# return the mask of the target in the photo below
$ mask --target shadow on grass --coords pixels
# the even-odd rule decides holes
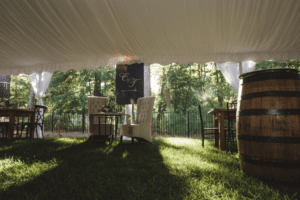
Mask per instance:
[[[42,140],[38,139],[30,140],[23,139],[11,142],[0,142],[0,159],[13,158],[12,163],[0,172],[0,194],[1,199],[145,199],[187,199],[190,190],[199,198],[204,194],[213,197],[213,191],[217,185],[228,191],[240,190],[239,194],[252,199],[248,191],[255,193],[261,183],[266,184],[253,177],[249,177],[241,172],[238,160],[232,155],[228,160],[221,160],[221,158],[229,155],[214,146],[214,141],[205,141],[204,149],[199,141],[185,140],[200,146],[193,151],[185,144],[174,145],[163,139],[154,139],[152,144],[142,142],[131,144],[131,140],[121,143],[115,140],[111,146],[89,141],[85,139],[56,138]],[[180,176],[170,173],[167,165],[163,163],[162,149],[180,151],[184,151],[186,157],[190,156],[201,159],[201,166],[185,165],[191,172],[190,176]],[[284,188],[277,188],[282,193],[291,197],[295,192],[288,191]],[[25,182],[18,181],[23,174],[31,180]],[[261,190],[267,195],[273,195],[270,191]],[[11,183],[5,187],[1,182]],[[26,164],[17,164],[17,159]],[[12,180],[17,177],[17,181]]]
[[[197,157],[206,162],[215,166],[215,168],[222,169],[221,171],[216,170],[216,171],[202,169],[197,171],[197,168],[191,170],[195,177],[202,177],[205,173],[205,176],[216,177],[224,177],[216,180],[220,181],[223,179],[230,183],[236,183],[236,185],[240,185],[244,183],[248,183],[248,185],[245,184],[245,188],[248,188],[249,184],[256,185],[258,186],[263,184],[264,185],[277,190],[281,193],[287,195],[291,197],[295,194],[295,192],[300,191],[300,181],[296,182],[278,182],[250,176],[245,173],[243,173],[240,167],[241,161],[239,160],[237,148],[232,146],[229,149],[232,151],[221,150],[214,145],[214,140],[209,141],[205,141],[204,149],[202,146],[202,142],[200,140],[199,150],[195,150],[191,151],[189,145],[181,145],[179,146],[168,143],[163,144],[165,147],[180,151],[185,151],[187,156],[191,155]],[[229,171],[235,172],[236,176],[233,176],[229,174],[224,174]],[[227,185],[228,190],[232,189],[232,185]],[[252,198],[246,194],[248,190],[245,190],[245,197]],[[222,157],[225,157],[229,159],[223,160]],[[300,197],[299,192],[296,194]],[[206,151],[201,151],[203,149]]]
[[[9,158],[13,159],[11,166],[7,167],[0,172],[0,182],[4,183],[0,190],[1,199],[162,199],[183,199],[186,194],[184,190],[188,187],[180,178],[169,173],[167,167],[162,163],[163,159],[159,151],[159,146],[155,143],[151,144],[145,143],[131,145],[131,141],[123,141],[123,145],[116,141],[110,146],[94,143],[85,139],[61,139],[57,138],[43,140],[39,139],[30,140],[25,139],[9,142],[1,142],[0,156],[1,160]],[[24,176],[32,180],[22,182],[20,176]],[[11,183],[5,187],[5,182]],[[19,160],[24,163],[16,164]],[[13,179],[18,179],[14,183]]]

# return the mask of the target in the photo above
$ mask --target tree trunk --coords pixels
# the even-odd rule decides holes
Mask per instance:
[[[168,109],[170,106],[170,95],[168,86],[166,86],[166,96],[167,94],[166,101],[166,105]],[[170,72],[172,64],[169,66],[168,74]],[[167,75],[167,83],[168,81],[169,75],[168,77]]]
[[[101,91],[101,73],[97,72],[97,68],[95,71],[95,79],[94,92],[94,96],[102,96]]]
[[[165,78],[165,74],[163,74],[163,79],[161,87],[161,91],[160,94],[162,100],[163,98],[164,88],[165,82],[164,84]],[[161,103],[159,106],[158,112],[160,113],[161,111]]]
[[[220,72],[216,71],[217,79],[217,88],[219,88],[219,73]],[[218,100],[221,107],[222,105],[222,98],[219,94],[218,96]]]
[[[6,86],[9,88],[8,91],[9,89],[8,94],[8,95],[9,100],[11,95],[9,94],[11,94],[10,90],[11,92],[11,86],[10,88],[11,84],[11,75],[9,75],[8,78],[9,85]],[[4,96],[3,95],[3,97],[4,97]]]
[[[202,74],[202,65],[201,68],[199,63],[198,66],[198,77],[200,81],[200,95],[202,92],[202,84],[203,80],[201,79],[203,79]]]
[[[32,109],[34,109],[34,105],[35,95],[32,87],[31,86],[31,91],[29,101],[29,107],[30,111]]]
[[[161,99],[163,96],[164,87],[165,83],[164,85],[165,75],[162,82],[161,91]]]
[[[191,87],[191,84],[189,84],[189,89],[187,94],[186,95],[186,99],[185,104],[184,113],[186,113],[188,101],[188,93],[189,93],[191,89],[190,85]],[[191,70],[192,66],[190,66],[190,78],[192,81]]]
[[[161,90],[160,94],[162,100],[163,99],[164,87],[166,78],[165,71],[163,68],[163,78],[161,86]],[[161,112],[161,108],[162,106],[160,102],[159,105],[157,117],[157,127],[159,131],[160,129],[160,124]]]
[[[166,96],[167,94],[166,101],[166,105],[168,109],[170,106],[170,98],[169,89],[170,88],[166,87]]]
[[[106,80],[104,80],[104,85],[105,83],[104,88],[104,95],[106,95]]]
[[[176,110],[180,110],[178,108],[178,106],[177,102],[178,98],[176,98],[176,96],[178,85],[178,81],[177,79],[176,85],[174,87],[175,90],[174,95],[174,110],[176,113]]]

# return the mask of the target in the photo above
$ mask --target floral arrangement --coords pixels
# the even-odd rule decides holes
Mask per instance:
[[[4,97],[5,98],[0,98],[0,107],[3,107],[1,108],[5,107],[5,108],[9,107],[12,103],[12,99],[8,99]]]
[[[112,107],[108,105],[109,106],[104,106],[103,108],[98,110],[98,112],[102,112],[106,113],[113,112],[113,108]]]

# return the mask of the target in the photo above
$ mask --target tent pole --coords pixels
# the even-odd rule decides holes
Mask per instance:
[[[242,71],[242,62],[239,62],[239,66],[240,76],[243,72]]]

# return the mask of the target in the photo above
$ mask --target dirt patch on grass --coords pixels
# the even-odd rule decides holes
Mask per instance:
[[[61,138],[59,137],[67,138],[84,137],[88,138],[91,134],[87,133],[73,132],[60,132],[62,133],[54,132],[44,132],[44,138]]]
[[[189,138],[187,134],[186,136],[184,135],[165,135],[161,134],[161,135],[154,133],[156,134],[152,135],[152,138],[170,138],[174,137],[181,138],[199,139],[203,139],[202,138],[200,134],[194,135],[188,135],[190,136]],[[214,140],[214,136],[205,136],[205,138],[204,136],[205,140]]]
[[[47,138],[53,138],[66,137],[70,138],[79,137],[84,137],[88,138],[91,134],[90,133],[72,132],[63,132],[59,133],[57,132],[53,132],[49,131],[51,132],[44,132],[44,137]],[[188,138],[188,137],[187,136],[173,135],[164,135],[155,134],[151,136],[153,137],[151,138],[162,138],[160,137],[168,138],[177,137]],[[201,139],[201,137],[198,133],[198,135],[191,135],[189,138],[198,139]],[[205,137],[205,139],[210,140],[214,140],[214,138],[212,137]],[[119,138],[119,135],[118,136]]]
[[[61,133],[55,132],[48,131],[44,132],[44,138],[88,138],[92,135],[90,133],[74,132],[59,132]],[[201,139],[201,137],[199,134],[195,135],[190,135],[190,137],[189,137],[182,135],[165,135],[161,134],[161,135],[155,133],[155,134],[152,135],[152,138],[171,138],[173,137],[186,138]],[[214,140],[214,137],[209,136],[205,136],[205,140]],[[26,133],[24,131],[22,134],[22,138],[24,138],[26,137]],[[3,137],[1,133],[0,137]],[[119,135],[116,137],[120,137]],[[16,135],[16,130],[15,133]]]

